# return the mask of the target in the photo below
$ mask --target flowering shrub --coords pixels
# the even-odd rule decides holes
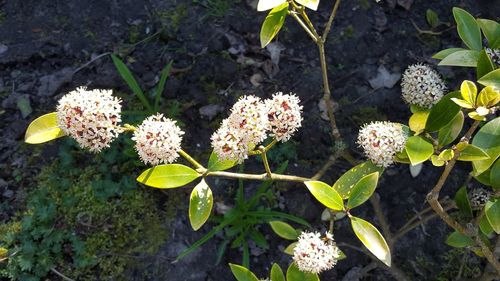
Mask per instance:
[[[352,156],[337,127],[331,98],[325,54],[325,43],[340,1],[336,1],[323,33],[319,33],[308,17],[306,8],[313,10],[318,8],[319,1],[291,0],[272,1],[262,0],[258,4],[258,11],[271,10],[262,25],[260,36],[262,48],[270,43],[282,27],[286,16],[292,16],[318,47],[323,77],[323,95],[336,149],[324,167],[329,168],[338,157],[342,157],[355,166],[331,184],[320,181],[325,169],[310,178],[271,172],[267,157],[269,151],[276,145],[289,140],[301,125],[303,117],[299,98],[293,94],[275,93],[271,98],[263,100],[251,95],[241,97],[233,106],[229,115],[211,137],[213,151],[207,165],[203,165],[181,148],[182,131],[173,121],[159,114],[148,117],[140,126],[120,125],[120,102],[107,91],[79,89],[62,98],[56,112],[48,114],[34,120],[26,132],[26,143],[41,143],[68,135],[77,140],[81,147],[97,153],[108,146],[118,133],[133,132],[137,152],[145,164],[154,165],[136,178],[138,182],[156,188],[175,188],[184,186],[201,178],[191,192],[189,217],[194,230],[199,229],[209,218],[213,204],[213,194],[205,179],[211,177],[221,177],[238,179],[287,181],[303,183],[313,197],[325,207],[325,218],[330,221],[329,230],[323,239],[317,232],[301,232],[285,222],[273,220],[268,222],[275,233],[285,239],[295,241],[285,251],[294,257],[286,274],[287,281],[319,280],[319,273],[332,268],[344,255],[333,239],[335,220],[345,218],[350,220],[352,230],[374,260],[399,280],[409,280],[392,260],[391,251],[398,239],[408,231],[425,222],[425,218],[416,217],[396,233],[392,233],[380,207],[375,191],[384,169],[397,162],[409,164],[412,171],[418,170],[426,160],[436,167],[444,166],[442,175],[427,197],[430,208],[454,230],[445,242],[453,247],[467,247],[480,256],[485,257],[495,272],[500,273],[500,264],[490,243],[500,232],[500,202],[499,198],[500,178],[500,118],[494,115],[500,101],[500,71],[497,64],[500,39],[500,25],[494,21],[476,18],[458,7],[453,9],[459,36],[468,49],[454,48],[443,50],[434,56],[443,65],[474,67],[478,78],[477,82],[463,81],[459,90],[446,93],[446,87],[439,74],[428,66],[421,64],[409,66],[402,79],[402,98],[410,107],[412,114],[407,125],[390,122],[373,121],[360,129],[357,141],[368,160],[360,164]],[[439,199],[440,192],[457,161],[472,162],[471,176],[488,188],[484,193],[476,191],[469,197],[464,186],[457,191],[454,204]],[[261,174],[238,173],[226,171],[253,156],[261,157],[265,172]],[[371,223],[355,215],[356,208],[368,201],[374,207],[382,233]],[[259,279],[249,270],[247,258],[244,266],[230,264],[231,270],[238,281]],[[276,263],[271,270],[271,280],[285,280],[285,276]],[[453,205],[468,218],[459,221],[448,214]],[[179,155],[187,160],[192,167],[173,163]],[[482,33],[487,38],[487,48],[483,46]],[[465,112],[470,119],[465,122]]]

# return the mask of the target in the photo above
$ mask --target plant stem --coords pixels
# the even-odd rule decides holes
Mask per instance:
[[[182,149],[178,151],[179,155],[180,155],[193,165],[196,169],[205,169],[204,167],[187,153],[183,150]]]
[[[262,146],[260,146],[259,149],[261,151],[261,155],[265,170],[267,174],[268,178],[272,178],[272,172],[271,172],[267,157],[265,148]]]
[[[290,13],[292,16],[306,32],[316,44],[317,43],[317,39],[318,40],[312,32],[308,27],[301,19],[297,14],[297,12],[295,11],[291,11]]]
[[[326,26],[325,27],[322,38],[323,43],[325,43],[331,28],[332,24],[337,12],[341,0],[336,0],[336,1],[333,8]]]
[[[285,175],[272,173],[269,176],[267,173],[259,174],[249,174],[220,171],[213,172],[208,172],[205,176],[214,176],[228,178],[244,179],[253,180],[257,180],[261,181],[272,180],[284,181],[301,182],[309,181],[312,179],[297,176]]]
[[[460,155],[460,151],[456,151],[454,157],[449,161],[435,186],[427,196],[427,200],[432,208],[439,216],[446,223],[451,227],[462,234],[472,238],[481,249],[488,261],[500,275],[500,262],[495,257],[489,248],[480,238],[477,232],[478,232],[477,226],[467,227],[462,225],[448,214],[443,208],[439,201],[439,194],[455,165],[457,160]],[[463,138],[468,141],[480,123],[480,121],[475,121],[466,133]]]

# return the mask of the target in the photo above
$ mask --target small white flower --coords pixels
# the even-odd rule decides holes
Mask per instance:
[[[59,101],[57,108],[57,114],[58,124],[65,133],[75,139],[81,147],[89,149],[92,152],[99,152],[103,149],[109,146],[112,141],[118,136],[121,131],[117,126],[121,119],[121,108],[120,99],[112,96],[112,90],[88,90],[84,87],[80,87],[63,96]]]
[[[231,110],[231,113],[228,119],[228,125],[235,133],[240,135],[244,138],[248,138],[248,141],[256,145],[263,141],[267,137],[266,132],[268,122],[267,118],[265,105],[260,98],[250,95],[241,97],[234,105]]]
[[[359,132],[357,142],[363,149],[366,156],[375,164],[382,167],[389,167],[394,161],[393,159],[396,153],[400,152],[405,148],[406,138],[402,126],[397,123],[375,121],[369,124],[364,125]]]
[[[299,269],[304,272],[315,273],[317,274],[330,269],[335,266],[340,255],[340,251],[331,237],[328,233],[326,237],[322,239],[319,233],[315,232],[302,232],[294,249],[293,259]]]
[[[497,65],[500,66],[500,49],[496,49],[486,48],[486,52],[491,59],[492,62]]]
[[[411,105],[416,105],[425,108],[430,108],[442,98],[446,89],[445,84],[438,73],[428,66],[423,64],[415,64],[409,66],[405,71],[402,77],[401,87],[402,89],[402,96],[405,102]]]
[[[217,154],[220,159],[225,160],[233,160],[241,163],[248,158],[249,146],[249,141],[244,135],[240,134],[238,130],[230,127],[228,119],[224,119],[221,126],[211,137],[211,143],[215,153]]]
[[[181,148],[182,135],[185,133],[177,126],[173,120],[166,118],[161,114],[156,114],[145,119],[137,128],[132,138],[136,143],[135,148],[142,161],[146,164],[157,165],[163,163],[173,163],[179,156],[178,152]]]
[[[492,194],[493,193],[483,188],[476,188],[474,189],[473,189],[470,195],[470,203],[471,207],[475,210],[482,209],[490,198]]]
[[[293,133],[301,126],[302,118],[301,114],[302,110],[302,106],[299,105],[300,101],[296,95],[292,94],[285,94],[279,92],[274,94],[272,99],[265,100],[266,110],[267,108],[268,129],[275,138],[279,141],[285,142],[290,139]]]

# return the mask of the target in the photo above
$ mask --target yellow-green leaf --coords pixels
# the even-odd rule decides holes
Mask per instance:
[[[488,220],[488,221],[493,229],[497,234],[500,234],[500,199],[496,199],[495,201],[488,201],[485,206],[485,214]]]
[[[473,139],[472,144],[480,148],[489,155],[489,159],[474,161],[472,163],[474,168],[474,172],[477,176],[482,173],[488,169],[495,161],[499,157],[500,153],[500,117],[497,117],[484,125],[475,135]]]
[[[240,265],[232,264],[230,263],[229,265],[232,272],[237,281],[259,281],[259,280],[255,275],[254,273],[253,273],[248,269]]]
[[[269,224],[274,232],[279,236],[285,239],[290,240],[297,240],[298,234],[296,230],[292,226],[285,222],[276,220],[277,221],[270,221]]]
[[[440,51],[432,56],[432,58],[441,60],[450,55],[453,53],[460,51],[466,51],[466,49],[460,48],[449,48]]]
[[[485,86],[492,86],[498,89],[500,89],[500,68],[486,74],[478,80],[479,83]]]
[[[498,90],[491,86],[486,86],[488,87],[483,88],[479,94],[478,97],[477,101],[477,105],[480,106],[488,108],[495,106],[499,101],[500,103],[500,93]]]
[[[56,139],[65,136],[64,132],[59,128],[57,118],[57,113],[53,112],[41,116],[32,121],[28,127],[25,134],[25,142],[31,144],[37,144],[42,143]]]
[[[379,172],[375,172],[365,176],[359,180],[353,188],[350,196],[348,200],[347,207],[350,209],[354,208],[362,204],[370,198],[375,190],[378,182]]]
[[[270,276],[270,280],[275,281],[285,281],[285,277],[283,272],[281,268],[278,264],[274,263],[272,266]]]
[[[357,217],[350,217],[353,230],[356,235],[361,242],[365,245],[367,249],[381,261],[385,264],[390,267],[391,265],[391,255],[390,250],[384,238],[378,230],[369,222]]]
[[[294,253],[294,250],[298,242],[293,242],[284,249],[284,253],[289,254],[287,255],[292,255],[293,257]]]
[[[455,155],[453,150],[451,149],[445,149],[439,154],[438,159],[444,161],[450,161],[454,156]]]
[[[412,165],[416,165],[425,161],[429,159],[434,152],[434,148],[433,145],[419,136],[415,136],[408,138],[406,144],[405,149]]]
[[[453,231],[447,238],[445,242],[448,245],[457,248],[461,248],[474,245],[474,241],[469,237],[462,234],[456,231]]]
[[[426,122],[429,115],[430,111],[417,111],[410,117],[409,122],[409,126],[412,131],[418,134],[425,129]]]
[[[148,169],[143,172],[137,179],[137,181],[151,187],[160,188],[173,188],[183,186],[191,182],[197,178],[201,176],[198,172],[184,165],[178,164],[169,164],[165,165],[159,165]]]
[[[336,190],[327,184],[320,181],[306,181],[305,184],[308,189],[315,198],[321,203],[328,208],[335,210],[344,210],[343,202],[342,198]]]
[[[235,166],[238,162],[234,160],[225,160],[219,159],[219,158],[215,152],[216,151],[213,151],[210,156],[208,164],[208,170],[211,171],[223,171],[231,168]]]
[[[482,38],[480,29],[475,19],[471,14],[464,10],[457,7],[453,7],[453,13],[454,17],[457,24],[457,30],[459,35],[462,40],[470,49],[477,50],[482,50]]]
[[[461,151],[459,156],[456,160],[467,161],[472,161],[489,159],[490,158],[488,154],[480,148],[476,146],[469,144]]]
[[[260,36],[261,47],[263,48],[268,45],[277,34],[282,27],[286,16],[288,12],[289,3],[285,2],[273,8],[267,16],[264,21],[261,29]]]
[[[477,88],[475,84],[471,81],[466,80],[462,82],[460,89],[461,94],[462,98],[470,104],[474,106],[476,104],[477,92]]]
[[[471,67],[475,67],[477,66],[477,62],[479,58],[479,52],[475,50],[460,50],[462,51],[457,51],[450,54],[443,59],[438,63],[438,65],[443,66],[452,66]]]
[[[440,167],[444,165],[445,163],[446,162],[442,160],[436,155],[432,155],[430,159],[431,159],[432,164],[437,167]]]
[[[500,38],[500,24],[495,21],[487,19],[476,19],[476,21],[480,27],[483,32],[484,36],[488,39],[488,42],[490,46],[494,43],[494,41]]]
[[[192,191],[190,196],[189,211],[189,219],[192,227],[196,232],[207,221],[210,216],[213,205],[213,196],[212,192],[210,188],[203,178],[196,186]]]
[[[489,176],[489,178],[491,185],[494,189],[500,189],[500,161],[497,160],[492,166]]]
[[[300,271],[296,265],[295,263],[291,263],[287,271],[286,276],[287,281],[320,281],[320,280],[317,274],[309,273]]]
[[[351,193],[353,188],[358,181],[365,176],[374,172],[379,172],[380,174],[383,172],[383,168],[377,166],[370,161],[365,162],[357,165],[349,170],[345,173],[334,183],[333,188],[340,194],[343,199],[348,199]]]
[[[318,7],[320,1],[318,0],[296,0],[294,1],[312,10],[316,11]]]
[[[475,107],[472,104],[465,100],[456,98],[452,98],[451,100],[458,105],[463,108],[469,109],[473,109]]]

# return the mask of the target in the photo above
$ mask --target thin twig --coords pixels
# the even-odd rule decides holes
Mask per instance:
[[[105,56],[112,54],[111,52],[106,52],[104,53],[99,55],[91,59],[91,60],[79,67],[75,70],[73,71],[73,75],[85,68],[97,60]]]
[[[63,279],[67,281],[75,281],[75,280],[68,277],[63,274],[55,269],[56,268],[51,268],[50,270],[57,275]]]
[[[239,173],[220,171],[216,171],[214,172],[208,172],[205,176],[212,176],[228,178],[255,180],[263,181],[270,180],[284,181],[301,182],[309,181],[312,179],[296,176],[286,175],[271,173],[270,178],[267,173],[259,174],[253,174]]]
[[[318,40],[312,32],[297,14],[297,12],[293,11],[290,12],[290,13],[292,16],[306,32],[311,38],[316,44]]]
[[[322,38],[323,43],[325,43],[331,28],[332,24],[337,12],[341,0],[336,0],[328,21],[325,27]]]

